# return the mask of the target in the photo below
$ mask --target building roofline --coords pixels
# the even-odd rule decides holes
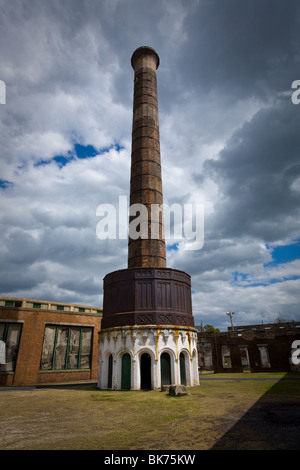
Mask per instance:
[[[45,300],[27,298],[13,297],[8,297],[0,296],[0,302],[3,301],[24,302],[36,304],[44,304],[50,306],[61,306],[83,308],[91,309],[96,310],[101,310],[102,312],[103,308],[102,307],[87,305],[75,303],[61,302],[60,302]],[[25,305],[24,307],[29,307]]]

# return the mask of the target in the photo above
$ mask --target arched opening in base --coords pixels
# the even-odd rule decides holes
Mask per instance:
[[[180,376],[181,384],[186,386],[187,382],[186,379],[186,375],[185,358],[184,353],[181,352],[180,355],[179,359],[180,361]]]
[[[110,390],[112,387],[112,381],[113,363],[113,357],[111,353],[108,359],[108,379],[107,386]]]
[[[131,358],[129,354],[125,353],[122,357],[121,381],[121,389],[124,390],[130,390],[131,386]]]
[[[170,385],[171,383],[171,372],[170,355],[166,352],[161,354],[161,385]]]
[[[151,385],[151,356],[147,353],[143,353],[140,360],[141,380],[141,389],[145,390],[149,390],[152,388]]]

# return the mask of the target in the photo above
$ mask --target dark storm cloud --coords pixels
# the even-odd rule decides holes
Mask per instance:
[[[259,111],[253,118],[251,122],[247,123],[233,135],[220,155],[218,160],[207,160],[204,165],[205,172],[218,182],[222,197],[216,205],[213,228],[221,238],[249,236],[257,237],[268,242],[272,242],[299,234],[300,224],[299,210],[300,204],[300,192],[293,186],[300,176],[300,150],[299,109],[291,103],[290,98],[280,100],[276,105]]]
[[[295,78],[295,72],[296,62],[299,66],[299,42],[300,6],[298,0],[292,0],[287,2],[270,0],[253,0],[249,2],[238,0],[221,1],[217,0],[204,0],[199,3],[199,7],[196,14],[188,16],[185,21],[185,27],[189,35],[189,40],[180,51],[180,62],[182,66],[182,85],[197,87],[200,92],[207,92],[215,88],[219,89],[220,93],[226,93],[229,99],[242,99],[248,96],[268,96],[271,90],[286,90]]]

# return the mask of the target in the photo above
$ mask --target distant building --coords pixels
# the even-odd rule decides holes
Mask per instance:
[[[198,361],[200,370],[211,370],[215,372],[242,372],[247,369],[252,372],[279,371],[284,371],[299,370],[299,366],[293,364],[291,360],[292,348],[292,343],[296,340],[300,340],[300,322],[284,322],[280,323],[229,327],[227,332],[208,332],[198,331],[198,340],[197,344],[198,356]]]
[[[81,305],[26,299],[0,297],[0,385],[11,386],[31,385],[97,379],[98,371],[98,334],[101,328],[102,308]]]

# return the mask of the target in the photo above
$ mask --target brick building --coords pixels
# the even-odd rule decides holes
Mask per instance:
[[[300,340],[300,322],[287,322],[281,323],[240,326],[234,328],[230,327],[227,332],[208,332],[198,331],[198,341],[197,345],[198,355],[198,359],[200,370],[212,370],[215,372],[242,372],[246,370],[253,372],[264,372],[287,371],[296,370],[297,366],[293,365],[291,360],[292,348],[292,343],[297,340]]]
[[[28,299],[21,299],[0,297],[0,386],[22,386],[86,380],[97,380],[99,345],[98,338],[101,328],[102,308],[73,304],[48,302]],[[200,370],[211,370],[215,372],[241,372],[248,370],[252,372],[281,371],[299,370],[299,366],[293,365],[291,361],[292,343],[300,338],[300,321],[283,323],[239,326],[220,333],[198,331],[197,351]]]
[[[98,374],[98,334],[101,328],[102,309],[94,307],[74,304],[58,303],[27,299],[5,298],[0,296],[0,385],[11,386],[32,385],[73,381],[96,379]]]

